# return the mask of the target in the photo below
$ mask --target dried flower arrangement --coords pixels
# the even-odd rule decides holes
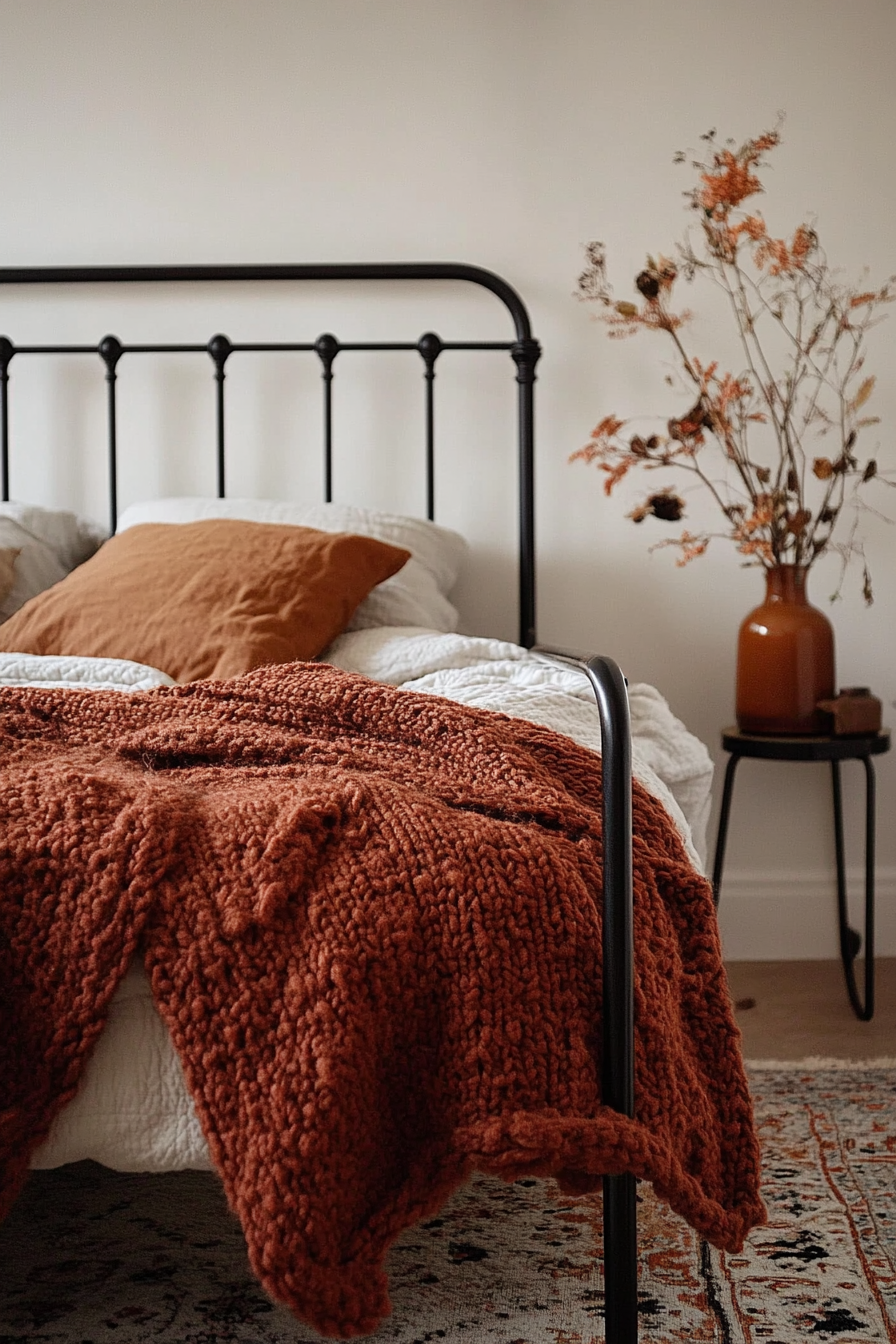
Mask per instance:
[[[684,196],[699,220],[700,254],[694,249],[690,230],[675,259],[650,256],[634,282],[641,302],[614,301],[607,279],[605,249],[600,242],[587,246],[587,267],[579,279],[578,297],[601,305],[599,315],[615,338],[647,330],[665,332],[673,344],[682,379],[695,398],[687,413],[670,418],[660,434],[623,433],[628,422],[607,414],[594,429],[589,443],[571,456],[605,471],[607,496],[632,468],[684,468],[708,490],[726,519],[724,532],[688,532],[657,544],[679,548],[679,566],[704,553],[713,535],[730,539],[747,564],[809,566],[827,550],[839,553],[843,568],[853,555],[863,557],[865,600],[872,601],[871,581],[858,533],[858,507],[844,541],[832,539],[847,504],[861,505],[864,488],[872,482],[896,486],[896,481],[879,472],[876,456],[859,457],[858,435],[879,419],[864,412],[876,379],[863,375],[865,339],[883,304],[893,300],[895,276],[877,288],[844,286],[830,267],[813,227],[801,223],[789,239],[772,237],[761,214],[743,209],[743,203],[764,190],[758,174],[766,154],[781,142],[778,128],[734,148],[733,140],[720,147],[714,130],[705,135],[705,159],[690,160],[699,182]],[[672,291],[680,275],[690,282],[700,274],[720,286],[734,319],[744,359],[744,369],[735,375],[687,351],[682,331],[691,313],[672,311]],[[684,517],[685,501],[673,486],[650,492],[628,516],[638,523],[650,515],[673,523]]]

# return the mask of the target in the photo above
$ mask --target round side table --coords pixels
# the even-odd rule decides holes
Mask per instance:
[[[722,747],[730,756],[726,770],[712,877],[715,902],[719,902],[725,850],[735,771],[741,759],[748,757],[777,761],[829,761],[831,766],[837,878],[837,900],[840,952],[849,999],[856,1016],[863,1021],[870,1021],[874,1011],[874,857],[875,835],[875,778],[872,757],[886,753],[891,746],[889,729],[864,735],[776,736],[745,733],[730,727],[722,733]],[[865,858],[865,948],[864,1005],[857,990],[853,963],[862,945],[862,936],[848,923],[840,770],[840,761],[860,760],[864,765],[866,781]]]

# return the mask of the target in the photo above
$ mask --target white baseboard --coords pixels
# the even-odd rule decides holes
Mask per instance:
[[[725,872],[719,909],[719,922],[727,961],[823,960],[839,958],[836,905],[836,878],[829,872],[813,874],[776,873],[742,874]],[[896,957],[896,867],[878,868],[875,877],[875,956]],[[864,871],[853,867],[846,872],[851,924],[861,933],[864,926]]]

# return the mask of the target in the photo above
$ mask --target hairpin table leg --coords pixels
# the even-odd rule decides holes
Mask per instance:
[[[871,758],[863,757],[866,776],[865,878],[865,932],[864,936],[865,986],[864,1006],[860,998],[855,979],[854,962],[862,946],[862,936],[849,924],[848,915],[842,811],[842,800],[839,761],[831,760],[837,881],[837,899],[840,951],[848,995],[855,1014],[862,1021],[870,1021],[874,1012],[874,869],[875,819],[875,776]]]
[[[875,733],[851,735],[778,736],[746,733],[732,727],[722,733],[722,747],[729,755],[720,814],[713,870],[713,886],[715,902],[719,901],[735,766],[744,756],[771,761],[829,761],[831,765],[840,954],[850,1003],[859,1021],[870,1021],[874,1013],[875,779],[872,757],[890,751],[891,741],[889,730],[884,729]],[[840,761],[862,760],[866,778],[865,856],[865,918],[864,939],[849,923],[843,823]],[[865,963],[863,1004],[856,985],[854,962],[863,948]]]
[[[718,907],[722,874],[735,772],[740,756],[732,754],[729,758],[726,770],[718,828],[713,870],[712,883],[714,904]]]

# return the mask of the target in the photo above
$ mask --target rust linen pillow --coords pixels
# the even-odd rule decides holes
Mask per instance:
[[[234,676],[265,664],[315,658],[343,629],[360,603],[377,584],[396,573],[410,556],[408,551],[368,537],[286,525],[218,519],[184,524],[142,524],[113,537],[91,558],[58,583],[30,601],[0,627],[0,651],[124,658],[156,667],[180,682]]]

